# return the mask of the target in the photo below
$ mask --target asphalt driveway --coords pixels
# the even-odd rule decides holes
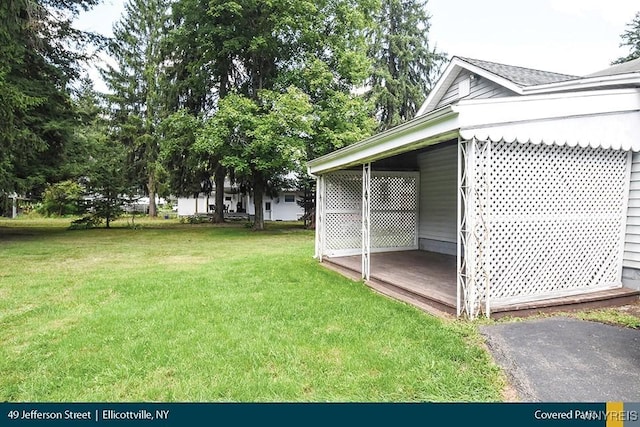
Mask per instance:
[[[563,316],[480,327],[481,333],[486,337],[488,346],[496,361],[504,369],[521,402],[604,402],[611,401],[640,402],[640,330],[621,327],[564,317]]]

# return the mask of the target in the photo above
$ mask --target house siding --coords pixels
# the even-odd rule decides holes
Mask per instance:
[[[505,88],[485,78],[477,78],[470,82],[470,91],[468,95],[463,98],[467,99],[482,99],[504,97],[517,95],[516,93]],[[435,109],[451,104],[459,99],[459,85],[461,81],[468,79],[471,73],[467,71],[460,72],[437,105]]]
[[[457,148],[454,143],[419,155],[418,160],[420,171],[420,202],[419,239],[420,249],[451,255],[456,255],[457,211]]]
[[[269,202],[271,205],[271,211],[265,211],[265,220],[282,221],[298,221],[304,214],[304,209],[296,203],[303,195],[299,192],[280,192],[277,197],[273,198],[265,195],[263,203]],[[178,216],[190,216],[196,214],[196,202],[197,204],[197,214],[204,214],[212,211],[211,207],[215,204],[215,194],[211,194],[208,199],[209,209],[207,206],[207,201],[205,197],[193,198],[178,198]],[[233,213],[237,211],[239,202],[248,215],[255,215],[255,205],[252,197],[238,193],[230,194],[225,192],[225,204],[229,212]],[[285,201],[285,195],[294,196],[294,202],[289,202]]]
[[[627,221],[623,262],[623,284],[640,290],[640,153],[633,153],[627,216]]]
[[[273,198],[265,195],[263,202],[263,209],[268,201],[271,205],[271,211],[264,211],[265,216],[265,220],[282,221],[296,221],[301,219],[304,214],[304,209],[296,202],[303,197],[303,193],[297,192],[284,192]],[[251,196],[247,208],[247,212],[251,215],[255,215],[255,206],[253,198]],[[294,196],[294,201],[287,202],[285,196]]]

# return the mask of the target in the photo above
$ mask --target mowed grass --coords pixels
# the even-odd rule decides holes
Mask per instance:
[[[297,226],[272,224],[266,232],[254,232],[240,225],[187,225],[165,220],[147,221],[141,229],[120,228],[67,231],[68,220],[16,221],[0,220],[0,401],[253,401],[350,401],[499,401],[501,385],[500,373],[483,349],[473,325],[442,321],[409,306],[388,299],[319,265],[313,258],[313,233]]]

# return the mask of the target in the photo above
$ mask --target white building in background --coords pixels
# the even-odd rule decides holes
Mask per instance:
[[[303,198],[303,192],[291,190],[280,191],[276,197],[271,197],[267,195],[263,196],[264,219],[268,221],[296,221],[301,219],[304,214],[304,209],[297,202]],[[232,187],[227,180],[225,187],[224,203],[225,205],[225,214],[231,217],[236,217],[240,215],[247,215],[251,217],[255,215],[255,206],[253,196],[246,193],[242,193]],[[177,209],[178,216],[189,216],[213,213],[215,210],[215,190],[209,195],[205,195],[201,194],[198,198],[192,197],[179,197]]]

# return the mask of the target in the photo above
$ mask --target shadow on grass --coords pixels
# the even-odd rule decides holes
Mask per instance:
[[[44,240],[58,237],[67,233],[81,234],[89,232],[108,233],[119,233],[125,231],[154,230],[195,230],[193,229],[215,230],[223,235],[235,235],[239,236],[256,233],[273,234],[281,234],[303,232],[312,234],[313,230],[307,229],[301,221],[282,221],[266,222],[264,231],[252,231],[252,223],[244,221],[226,221],[222,223],[215,223],[207,222],[194,224],[182,223],[177,219],[149,218],[137,218],[133,221],[128,217],[122,217],[112,222],[109,230],[102,224],[96,227],[84,228],[72,228],[71,224],[76,217],[68,218],[40,218],[0,219],[0,244],[7,242],[35,240]]]

